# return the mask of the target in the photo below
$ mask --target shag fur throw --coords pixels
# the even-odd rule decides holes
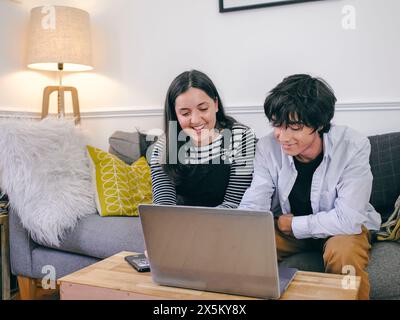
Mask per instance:
[[[20,119],[0,119],[0,188],[7,193],[11,206],[18,215],[23,225],[29,232],[33,240],[41,244],[58,246],[68,230],[74,228],[79,218],[96,212],[84,137],[74,125],[73,120],[48,118],[41,121]]]

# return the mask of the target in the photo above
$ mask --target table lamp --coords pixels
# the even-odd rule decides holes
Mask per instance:
[[[62,6],[44,6],[31,9],[31,16],[29,32],[29,37],[27,61],[29,68],[39,70],[54,71],[58,71],[59,75],[59,86],[47,86],[43,92],[42,115],[42,119],[48,115],[49,111],[50,95],[57,90],[58,93],[58,117],[65,117],[64,92],[71,92],[74,118],[76,123],[80,123],[80,117],[78,93],[76,88],[62,85],[62,79],[63,71],[85,71],[92,70],[91,43],[90,22],[88,13],[80,9]]]

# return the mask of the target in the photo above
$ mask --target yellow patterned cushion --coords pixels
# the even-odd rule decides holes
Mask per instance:
[[[138,212],[137,208],[140,203],[152,203],[151,178],[150,169],[144,157],[142,157],[130,166],[115,156],[95,147],[87,146],[88,152],[93,165],[93,173],[92,177],[96,187],[96,203],[98,212],[102,216],[138,216]]]

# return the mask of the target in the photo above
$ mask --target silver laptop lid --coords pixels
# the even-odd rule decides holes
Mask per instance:
[[[153,279],[156,283],[164,285],[265,298],[279,298],[280,292],[275,241],[273,215],[269,212],[261,212],[231,209],[177,206],[139,205],[139,211]]]

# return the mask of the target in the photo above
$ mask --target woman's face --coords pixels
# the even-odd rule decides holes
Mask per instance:
[[[190,89],[178,96],[175,101],[175,109],[178,121],[183,131],[188,135],[199,145],[208,145],[216,135],[216,116],[218,109],[218,101],[211,98],[201,89],[191,88]]]

